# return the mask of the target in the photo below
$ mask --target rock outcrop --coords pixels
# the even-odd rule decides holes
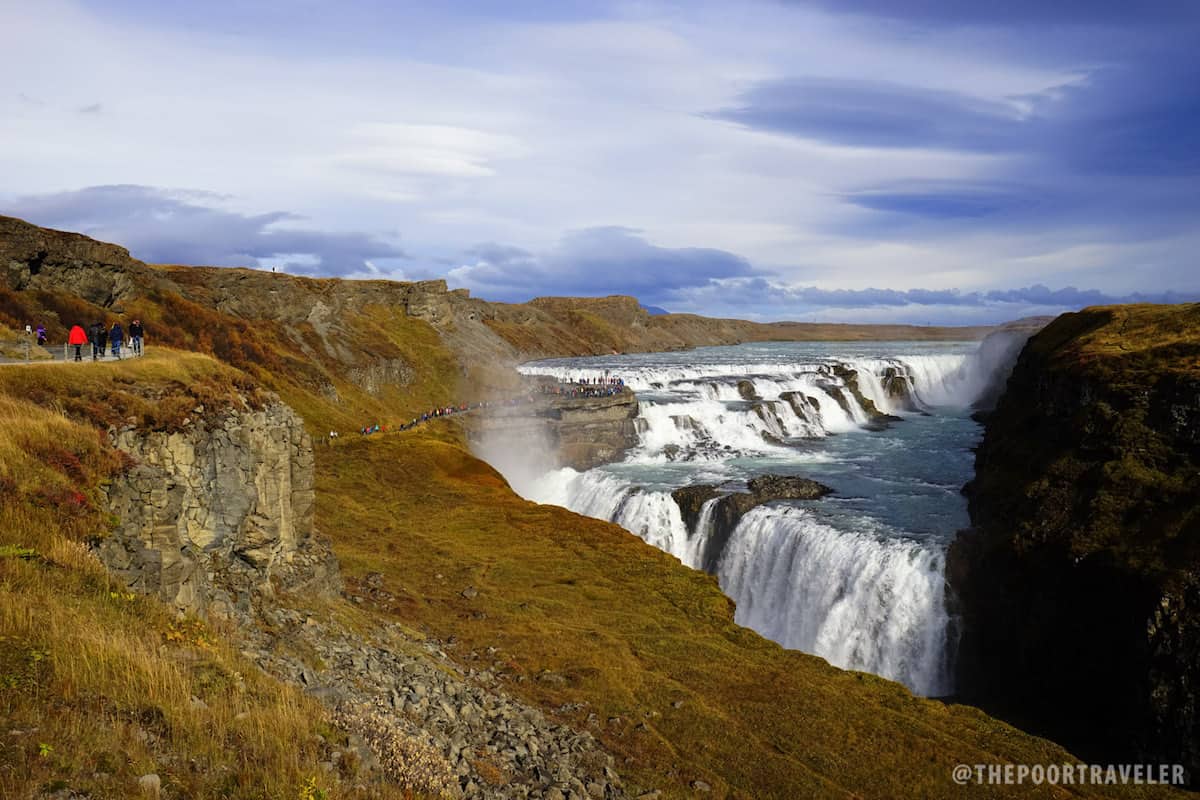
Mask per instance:
[[[145,286],[154,282],[151,270],[131,257],[125,248],[91,239],[83,235],[40,228],[10,218],[0,217],[0,283],[16,291],[39,290],[68,291],[96,305],[108,307],[130,294],[136,285]]]
[[[833,492],[831,488],[811,479],[795,476],[762,475],[749,480],[747,487],[748,491],[725,493],[719,487],[710,485],[693,485],[674,490],[672,497],[680,509],[682,518],[691,536],[697,535],[704,506],[710,501],[717,500],[712,509],[711,529],[704,545],[701,568],[707,572],[715,573],[721,554],[741,518],[753,508],[770,502],[792,500],[817,500]]]
[[[107,487],[109,507],[117,521],[114,530],[100,541],[96,552],[109,569],[135,589],[181,609],[201,615],[231,616],[247,610],[254,592],[271,594],[276,587],[330,590],[337,586],[337,567],[328,550],[315,537],[313,527],[313,457],[311,440],[294,411],[277,401],[260,409],[228,409],[207,415],[200,406],[179,432],[144,431],[131,427],[110,431],[111,443],[129,456],[134,464]]]
[[[832,371],[843,383],[843,387],[828,387],[827,389],[850,418],[854,417],[849,401],[844,395],[848,392],[867,416],[868,422],[864,427],[870,430],[883,430],[892,422],[900,421],[899,417],[880,411],[872,400],[864,395],[859,385],[859,376],[857,370],[840,364],[832,366]],[[882,381],[885,389],[891,397],[901,400],[901,405],[906,408],[915,409],[912,399],[912,390],[911,379],[906,375],[901,375],[895,367],[886,367]]]
[[[1062,316],[1028,341],[987,424],[968,493],[972,526],[951,545],[946,570],[963,621],[957,680],[962,699],[1057,740],[1091,761],[1184,763],[1195,781],[1200,774],[1200,477],[1200,305],[1102,307]]]
[[[488,455],[488,461],[505,463],[504,452],[541,461],[529,467],[544,470],[566,466],[581,470],[620,460],[628,450],[638,444],[637,424],[638,402],[633,391],[626,390],[609,396],[593,397],[573,397],[553,395],[537,395],[533,402],[491,408],[474,416],[468,423],[468,436],[473,448]]]

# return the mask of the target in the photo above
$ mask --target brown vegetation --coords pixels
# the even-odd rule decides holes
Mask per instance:
[[[22,250],[61,247],[63,255],[0,290],[0,323],[52,315],[56,333],[78,314],[140,315],[148,326],[148,352],[165,343],[181,348],[122,363],[0,368],[0,548],[0,664],[13,686],[0,688],[0,710],[20,734],[0,741],[0,795],[18,797],[66,784],[104,796],[127,796],[137,776],[154,769],[175,797],[353,797],[354,789],[316,771],[333,732],[315,702],[249,668],[216,630],[176,622],[159,606],[115,586],[79,543],[106,531],[99,487],[124,462],[108,449],[102,428],[124,423],[167,428],[202,404],[207,410],[264,388],[279,392],[315,433],[410,416],[429,407],[463,400],[510,379],[498,367],[520,356],[729,343],[750,338],[867,337],[868,329],[766,326],[674,315],[650,319],[622,297],[588,301],[543,300],[524,306],[489,304],[417,285],[317,281],[238,270],[146,268],[114,248],[0,219],[0,232],[18,231]],[[459,645],[456,656],[498,648],[492,667],[508,674],[512,691],[602,738],[629,784],[663,788],[666,797],[691,796],[690,782],[704,780],[718,797],[1062,797],[1068,793],[1045,787],[957,787],[949,778],[954,763],[1063,763],[1069,754],[969,708],[916,698],[900,685],[783,649],[732,623],[732,606],[712,581],[615,526],[518,498],[496,472],[469,454],[451,421],[416,431],[318,449],[317,520],[354,584],[369,572],[380,572],[397,599],[374,614]],[[355,371],[396,362],[407,368],[404,379],[367,390]],[[1074,787],[1072,796],[1161,796],[1159,790]],[[99,290],[55,291],[44,283],[93,287],[97,273],[109,282]],[[464,375],[489,385],[464,385]]]

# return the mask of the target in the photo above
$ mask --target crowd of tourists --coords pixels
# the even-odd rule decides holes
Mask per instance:
[[[406,423],[391,426],[379,423],[362,427],[359,433],[364,436],[392,431],[406,431],[433,420],[483,408],[498,407],[509,407],[534,402],[534,395],[516,397],[501,401],[483,401],[472,403],[434,408],[426,412]],[[337,438],[335,432],[331,432],[331,438]]]
[[[377,423],[361,427],[359,432],[362,437],[381,433],[406,431],[436,419],[486,408],[513,407],[537,402],[537,393],[532,392],[528,394],[495,401],[483,401],[435,408],[421,414],[408,422],[397,425]],[[616,377],[582,379],[577,382],[567,379],[555,384],[544,383],[539,386],[540,394],[572,398],[585,397],[589,398],[613,396],[626,390],[623,379]],[[329,433],[329,445],[340,436],[335,430]]]
[[[73,360],[79,362],[83,360],[84,349],[90,345],[93,362],[105,358],[111,350],[112,358],[121,359],[123,348],[135,356],[143,355],[143,346],[144,328],[140,320],[134,319],[130,325],[127,333],[119,321],[113,323],[111,327],[106,326],[104,322],[97,321],[86,329],[80,324],[73,325],[68,334],[67,346],[73,350]],[[44,345],[46,341],[44,326],[39,325],[37,329],[37,340],[39,345]]]
[[[614,376],[583,378],[577,381],[569,378],[559,380],[558,384],[541,384],[541,393],[572,398],[584,397],[590,398],[614,396],[623,392],[625,388],[623,378]]]

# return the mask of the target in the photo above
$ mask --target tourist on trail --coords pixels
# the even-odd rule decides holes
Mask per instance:
[[[89,329],[89,338],[93,347],[93,361],[104,357],[106,344],[106,329],[103,322],[96,321]]]
[[[122,327],[119,322],[115,322],[110,330],[109,335],[113,356],[119,360],[121,357],[120,349],[124,340],[124,332]]]
[[[39,324],[36,329],[36,340],[38,346],[45,346],[47,338],[45,325]]]
[[[129,330],[129,335],[131,340],[131,344],[134,355],[140,356],[142,353],[142,343],[144,332],[142,324],[137,318],[131,324]]]
[[[68,345],[74,347],[74,360],[79,363],[82,359],[81,348],[83,345],[88,343],[88,336],[82,326],[76,324],[69,330]]]

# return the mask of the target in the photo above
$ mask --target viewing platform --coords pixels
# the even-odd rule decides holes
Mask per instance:
[[[549,391],[543,383],[531,402],[508,406],[494,406],[473,417],[467,424],[468,438],[474,446],[492,449],[504,448],[539,455],[546,469],[566,467],[582,470],[619,460],[638,443],[638,402],[636,394],[627,388],[563,383],[554,385],[560,392]]]

